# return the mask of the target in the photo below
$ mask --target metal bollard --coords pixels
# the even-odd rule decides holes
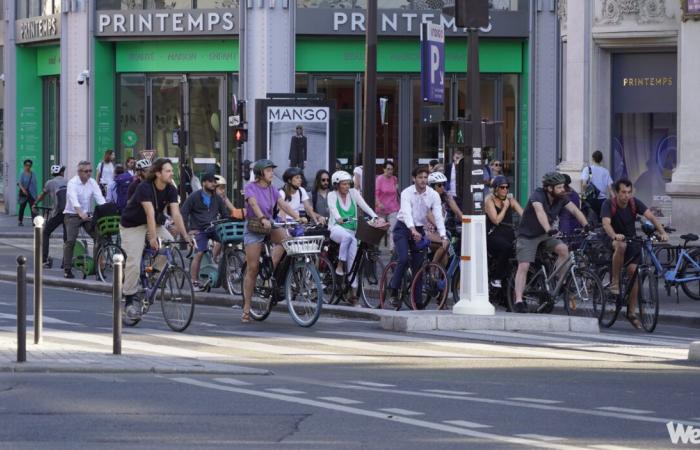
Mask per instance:
[[[27,260],[25,256],[18,256],[17,259],[17,341],[17,362],[26,362],[26,318],[27,314],[26,307],[26,264]]]
[[[44,219],[41,215],[34,218],[34,344],[40,344],[42,340],[43,322],[43,262],[42,247]]]
[[[121,308],[122,286],[124,256],[120,254],[113,255],[114,270],[113,291],[113,355],[121,355],[121,343],[122,327]]]

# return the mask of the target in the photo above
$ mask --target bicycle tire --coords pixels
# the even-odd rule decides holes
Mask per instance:
[[[167,325],[174,331],[181,332],[185,330],[190,324],[193,317],[195,304],[194,299],[194,291],[189,273],[180,267],[171,265],[167,268],[167,272],[161,281],[159,288],[159,299],[163,315]]]
[[[309,262],[299,263],[294,261],[289,269],[285,282],[285,296],[290,315],[296,324],[302,327],[309,327],[315,324],[321,313],[323,302],[323,288],[319,274],[315,265]]]
[[[317,268],[323,288],[323,302],[329,304],[334,301],[336,294],[336,281],[335,268],[328,258],[322,255],[318,255],[316,262]]]
[[[546,292],[544,281],[542,274],[534,268],[534,264],[531,264],[526,275],[526,283],[523,295],[523,300],[526,304],[528,313],[537,313],[540,305],[543,301],[542,295]],[[507,292],[506,296],[508,311],[514,312],[515,296],[514,290],[515,286],[515,279],[517,272],[517,267],[511,275],[508,281]],[[537,276],[536,282],[532,283],[532,277]],[[546,313],[551,312],[551,308],[549,310],[540,311]]]
[[[256,281],[253,294],[251,297],[250,314],[251,318],[257,321],[263,321],[270,315],[272,308],[272,289],[274,288],[271,277],[266,279],[260,276],[260,272],[259,271]],[[244,262],[242,268],[242,284],[244,281],[248,263]],[[268,294],[266,295],[261,295],[261,293]]]
[[[610,328],[616,321],[622,307],[621,303],[618,295],[614,295],[609,292],[610,278],[610,273],[611,269],[608,267],[602,267],[597,273],[603,287],[604,292],[603,303],[599,312],[598,320],[600,325],[606,328]]]
[[[222,256],[224,259],[224,272],[225,278],[223,284],[226,291],[231,295],[242,296],[243,265],[245,260],[245,255],[242,250],[235,248],[226,248]]]
[[[440,310],[444,308],[448,287],[448,279],[444,269],[436,263],[430,262],[417,271],[411,280],[410,295],[411,308],[414,310],[424,310],[434,303],[437,310]],[[419,283],[423,284],[419,290]]]
[[[404,305],[411,309],[409,295],[410,283],[412,280],[412,276],[410,268],[407,268],[402,280],[401,286],[398,290],[398,304],[395,306],[390,303],[388,294],[389,282],[397,265],[397,261],[391,261],[386,267],[382,275],[380,282],[380,309],[400,310],[403,304]]]
[[[638,307],[640,316],[640,320],[645,331],[652,333],[656,328],[658,321],[659,308],[658,289],[658,278],[655,272],[647,269],[640,269],[639,274]]]
[[[574,268],[574,276],[569,276],[564,292],[564,307],[568,315],[572,316],[591,317],[599,317],[599,312],[603,304],[605,296],[601,282],[597,275],[589,269]]]
[[[376,259],[371,258],[367,253],[363,254],[362,263],[359,270],[363,275],[358,281],[358,295],[365,307],[378,310],[381,306],[379,285],[385,269],[384,264],[378,256]]]
[[[700,300],[700,280],[681,282],[681,287],[684,293],[693,300]],[[685,259],[684,260],[677,275],[678,279],[700,277],[700,270],[697,269]],[[700,265],[700,249],[697,249],[690,252],[688,256],[693,259],[696,263]]]
[[[101,246],[97,254],[96,261],[96,275],[98,280],[102,282],[113,283],[113,257],[118,254],[120,254],[125,257],[124,251],[117,245],[110,242]]]

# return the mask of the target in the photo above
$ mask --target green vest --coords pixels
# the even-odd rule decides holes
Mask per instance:
[[[357,215],[356,209],[356,205],[351,196],[350,199],[350,206],[348,210],[343,210],[341,206],[339,194],[336,202],[336,206],[340,216],[344,223],[340,224],[339,225],[351,231],[355,231],[357,227],[357,221],[353,220],[349,222],[346,222],[347,219],[356,219]]]

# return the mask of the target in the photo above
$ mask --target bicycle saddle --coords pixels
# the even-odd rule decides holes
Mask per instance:
[[[695,234],[689,233],[690,234],[685,234],[680,236],[681,239],[688,242],[696,241],[700,239],[700,237],[699,236]]]

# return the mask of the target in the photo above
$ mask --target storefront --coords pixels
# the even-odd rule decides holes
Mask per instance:
[[[440,15],[438,10],[379,10],[377,109],[380,99],[387,99],[384,121],[378,112],[376,142],[378,166],[388,157],[397,160],[402,185],[409,183],[410,168],[444,156],[440,135],[440,121],[468,117],[472,114],[466,106],[466,65],[467,43],[464,31],[455,29],[453,20]],[[336,102],[336,149],[338,158],[351,164],[361,150],[364,64],[364,10],[322,9],[311,6],[297,10],[296,75],[296,93],[319,93]],[[481,31],[480,54],[482,118],[502,123],[497,140],[498,144],[488,157],[504,161],[507,175],[518,179],[518,160],[527,163],[527,149],[519,144],[528,137],[520,132],[527,129],[527,96],[522,94],[527,79],[528,5],[522,2],[510,2],[507,10],[492,11],[490,29]],[[423,102],[420,92],[420,47],[418,33],[421,20],[441,21],[447,29],[446,55],[445,104],[430,105]]]
[[[120,161],[129,156],[152,155],[169,157],[180,166],[183,156],[198,176],[212,170],[232,180],[236,164],[233,137],[226,123],[238,88],[239,50],[238,39],[229,37],[237,31],[234,11],[221,10],[184,10],[155,12],[146,11],[97,11],[97,33],[100,38],[95,45],[96,94],[95,99],[95,157],[98,161],[107,149],[114,148]],[[163,40],[168,36],[178,36],[177,40]]]

